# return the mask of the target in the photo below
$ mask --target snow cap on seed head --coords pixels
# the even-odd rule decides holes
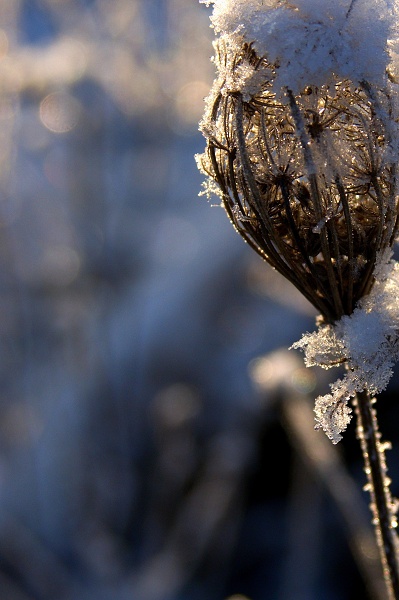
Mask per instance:
[[[267,56],[268,60],[278,67],[274,87],[288,87],[295,93],[299,93],[305,84],[319,86],[328,83],[332,75],[353,81],[366,81],[376,85],[381,85],[392,59],[390,50],[394,50],[399,46],[398,19],[398,0],[213,0],[212,25],[219,36],[228,40],[230,47],[241,46],[243,42],[251,43],[258,56]]]

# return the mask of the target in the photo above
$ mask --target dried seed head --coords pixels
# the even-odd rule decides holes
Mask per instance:
[[[388,85],[385,89],[363,81],[338,80],[334,75],[325,86],[304,85],[300,94],[286,87],[277,92],[274,84],[278,66],[257,55],[251,44],[245,43],[233,52],[225,38],[215,44],[219,76],[207,101],[207,109],[201,128],[208,142],[205,153],[197,157],[200,168],[218,188],[224,206],[237,231],[264,259],[291,281],[320,312],[327,322],[334,322],[343,315],[352,313],[358,300],[371,290],[377,256],[394,242],[398,221],[397,174],[397,153],[395,148],[396,122]]]

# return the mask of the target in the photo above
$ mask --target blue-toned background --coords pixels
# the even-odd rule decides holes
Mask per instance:
[[[350,600],[366,598],[364,584],[350,552],[347,530],[339,508],[314,472],[304,465],[301,443],[292,446],[290,416],[284,410],[286,396],[310,397],[328,385],[304,369],[293,353],[269,354],[288,346],[314,327],[314,313],[299,295],[256,257],[233,230],[222,209],[198,197],[202,180],[193,157],[205,147],[197,126],[213,76],[209,9],[193,0],[1,0],[0,11],[0,594],[2,600]],[[364,481],[353,425],[340,449],[360,490]],[[394,386],[382,406],[388,438],[398,441]],[[360,513],[367,505],[367,496],[359,491]],[[397,463],[399,442],[388,458]]]

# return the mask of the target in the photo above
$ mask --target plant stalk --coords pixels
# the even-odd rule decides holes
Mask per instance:
[[[371,497],[371,508],[373,515],[373,520],[382,563],[385,580],[390,600],[399,600],[398,540],[395,528],[397,524],[395,511],[389,487],[390,482],[386,474],[385,449],[387,445],[381,443],[376,412],[372,405],[373,401],[367,391],[358,392],[354,403],[358,421],[357,434],[361,444],[364,462],[364,468],[368,481],[367,487]]]

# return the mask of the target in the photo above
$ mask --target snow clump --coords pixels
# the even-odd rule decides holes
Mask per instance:
[[[276,68],[275,90],[287,87],[295,94],[300,93],[304,85],[325,86],[333,76],[359,82],[365,80],[378,86],[383,84],[393,55],[398,52],[399,42],[398,20],[399,0],[213,0],[199,0],[208,5],[213,3],[212,25],[222,41],[233,53],[245,43],[251,44],[258,56],[267,58]]]
[[[331,385],[331,394],[317,397],[315,405],[316,428],[322,428],[334,444],[339,441],[351,418],[351,409],[347,402],[358,392],[366,391],[373,395],[377,394],[385,389],[392,375],[395,362],[399,359],[399,263],[386,256],[381,257],[375,272],[375,282],[370,294],[362,299],[352,314],[344,316],[333,325],[321,325],[316,332],[306,334],[291,347],[305,352],[305,366],[319,366],[326,369],[345,363],[347,367],[347,372],[344,377]]]

